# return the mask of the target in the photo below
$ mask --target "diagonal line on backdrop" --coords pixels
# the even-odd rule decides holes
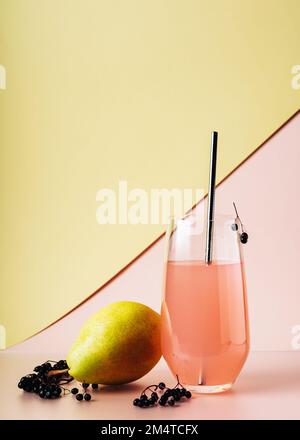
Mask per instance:
[[[70,314],[95,295],[99,293],[103,289],[112,282],[124,272],[157,243],[164,237],[165,233],[164,233],[159,236],[153,241],[134,258],[130,261],[113,276],[92,293],[82,301],[66,313],[56,320],[28,338],[24,340],[32,339],[31,338],[47,329]],[[293,119],[300,113],[300,109],[299,109],[293,114],[257,147],[240,163],[221,180],[216,186],[219,186],[254,155],[273,137],[289,123]],[[207,195],[206,193],[203,198],[198,201],[190,210],[190,211],[194,209],[200,201],[204,199]]]

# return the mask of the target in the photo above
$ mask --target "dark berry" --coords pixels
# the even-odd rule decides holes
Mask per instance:
[[[235,223],[231,225],[231,227],[233,231],[237,231],[238,229],[238,225]]]
[[[186,394],[187,390],[184,388],[183,387],[180,391],[182,397],[183,395],[183,398]]]
[[[140,399],[137,398],[133,400],[133,404],[134,406],[138,406],[140,402]]]
[[[39,396],[42,398],[44,398],[46,393],[44,390],[42,390],[39,392]]]
[[[52,395],[52,392],[51,391],[47,391],[45,394],[45,396],[47,399],[51,399]]]
[[[89,386],[89,384],[87,383],[82,383],[82,387],[85,389],[87,389]]]
[[[23,383],[20,381],[18,384],[18,388],[23,389]]]
[[[53,395],[54,398],[58,398],[59,397],[61,392],[57,389],[58,390],[53,391],[52,395]]]
[[[152,400],[153,398],[155,402],[156,401],[158,400],[158,394],[156,392],[152,392],[151,397]]]
[[[166,383],[160,382],[158,386],[159,389],[161,390],[165,389],[166,385],[164,384]]]
[[[33,388],[31,384],[29,383],[30,384],[26,384],[23,389],[25,390],[23,391],[30,392],[31,392]]]
[[[63,369],[64,365],[65,367],[65,362],[64,360],[60,360],[55,364],[56,368],[61,369]]]
[[[241,243],[246,244],[248,240],[248,234],[245,232],[244,232],[240,235],[240,239]]]
[[[164,406],[166,405],[167,401],[167,399],[164,399],[163,396],[159,399],[159,405]]]
[[[193,396],[192,395],[190,391],[186,391],[185,396],[185,397],[189,399]]]
[[[76,395],[76,399],[79,401],[82,401],[83,399],[83,395],[80,393]]]
[[[35,372],[39,372],[41,370],[41,366],[39,365],[35,367],[34,370]]]
[[[85,393],[84,396],[84,400],[89,401],[91,400],[91,395],[89,393]]]
[[[74,395],[78,394],[79,390],[76,388],[72,388],[71,391],[72,394]]]
[[[144,402],[143,401],[139,399],[138,406],[140,407],[144,407]]]
[[[168,400],[168,405],[173,406],[174,406],[175,402],[175,400],[176,399],[172,398]]]
[[[163,396],[168,397],[172,395],[172,390],[168,388],[167,388],[163,395]]]
[[[145,401],[148,399],[146,395],[147,394],[142,394],[140,398],[140,400],[144,402]]]
[[[150,397],[149,401],[150,405],[155,405],[157,401],[158,400],[154,397]]]
[[[92,389],[96,390],[97,388],[98,390],[98,384],[92,384]]]

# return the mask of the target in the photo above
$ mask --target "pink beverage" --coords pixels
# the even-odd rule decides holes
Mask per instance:
[[[242,264],[238,262],[222,262],[214,261],[209,265],[201,261],[167,261],[165,293],[162,304],[162,351],[165,359],[174,375],[178,375],[180,382],[185,384],[198,391],[205,389],[204,393],[223,391],[230,388],[237,377],[247,357],[249,349],[249,342],[248,319],[245,287]]]

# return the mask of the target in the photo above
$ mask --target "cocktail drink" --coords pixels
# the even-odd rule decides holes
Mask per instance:
[[[168,235],[168,249],[166,261],[164,291],[162,306],[162,351],[165,359],[174,375],[178,375],[179,380],[192,390],[200,392],[220,392],[230,388],[239,374],[248,354],[249,348],[249,340],[248,319],[245,281],[241,249],[243,245],[241,241],[242,225],[234,216],[216,216],[214,222],[214,237],[212,251],[213,259],[209,265],[205,260],[205,244],[206,236],[202,212],[196,212],[170,224]]]
[[[225,216],[215,215],[214,207],[218,134],[213,130],[211,138],[211,148],[209,182],[206,216],[204,214],[205,203],[202,201],[193,212],[176,221],[172,219],[167,234],[167,251],[164,293],[162,305],[162,330],[161,335],[162,353],[172,372],[180,381],[194,391],[210,393],[225,391],[231,388],[239,373],[247,357],[249,349],[249,335],[245,280],[241,248],[248,238],[234,203],[235,216]]]

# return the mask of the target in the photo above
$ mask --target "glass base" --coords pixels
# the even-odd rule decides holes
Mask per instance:
[[[190,385],[186,384],[185,387],[192,392],[206,394],[221,393],[230,390],[232,387],[233,383],[229,383],[225,384],[208,386],[210,385]]]

